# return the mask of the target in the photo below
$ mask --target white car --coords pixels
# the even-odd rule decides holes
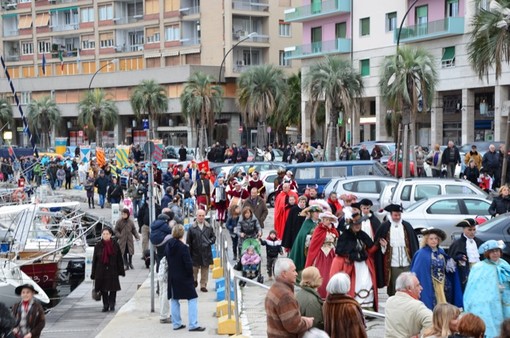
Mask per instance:
[[[446,195],[431,197],[427,199],[423,199],[407,207],[402,214],[402,219],[410,223],[419,235],[422,229],[431,227],[440,228],[447,234],[447,239],[440,245],[448,247],[452,241],[452,236],[462,234],[462,228],[456,228],[455,225],[465,218],[474,218],[477,216],[491,217],[488,211],[491,201],[482,196],[472,195],[466,195]]]
[[[358,201],[365,198],[371,200],[374,204],[372,208],[374,211],[379,209],[379,196],[386,186],[390,185],[394,186],[398,183],[398,179],[392,177],[370,175],[358,176],[333,178],[325,187],[323,192],[326,199],[333,190],[339,196],[343,194],[354,194],[358,199]]]
[[[261,173],[261,179],[266,189],[266,202],[272,207],[274,207],[274,182],[277,176],[277,170],[268,170]]]

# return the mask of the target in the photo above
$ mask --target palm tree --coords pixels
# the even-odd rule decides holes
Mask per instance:
[[[338,132],[339,118],[345,119],[340,114],[347,114],[356,112],[358,104],[358,98],[362,97],[364,91],[364,87],[361,75],[352,68],[350,62],[335,56],[330,57],[328,56],[311,66],[309,71],[304,80],[304,89],[308,94],[312,103],[312,115],[315,115],[320,105],[321,101],[325,101],[326,112],[329,118],[325,149],[326,153],[325,160],[336,160],[335,144],[337,146],[344,137],[345,130],[343,127],[340,136]],[[316,120],[312,116],[312,121]]]
[[[211,84],[215,81],[212,76],[201,72],[196,72],[190,76],[186,84],[180,97],[181,105],[183,114],[189,121],[193,132],[198,121],[198,147],[201,158],[204,158],[208,139],[207,130],[213,130],[215,118],[215,113],[221,110],[223,102],[223,91],[221,86]]]
[[[274,65],[269,64],[253,67],[241,74],[238,80],[238,103],[244,119],[248,125],[252,125],[257,124],[257,147],[267,146],[267,138],[266,123],[267,119],[278,112],[283,110],[286,105],[287,99],[286,95],[288,86],[282,69]]]
[[[291,126],[296,126],[300,131],[301,117],[301,71],[297,74],[293,74],[287,79],[288,91],[286,95],[287,99],[287,104],[283,110],[279,110],[268,118],[268,123],[273,127],[276,137],[275,142],[279,143],[282,141],[280,137],[286,134],[286,127]]]
[[[503,61],[510,63],[510,0],[491,0],[489,10],[480,9],[471,22],[473,29],[471,33],[471,39],[467,46],[468,57],[472,67],[481,79],[484,75],[488,78],[490,68],[494,68],[496,81],[501,77]],[[503,157],[501,184],[505,184],[507,180],[508,156]],[[510,149],[510,123],[507,123],[507,129],[506,150]]]
[[[0,126],[4,126],[8,123],[12,123],[13,121],[13,113],[11,104],[5,99],[4,98],[0,98]]]
[[[155,125],[160,115],[167,112],[168,108],[168,98],[164,87],[159,84],[154,80],[143,80],[134,90],[131,97],[131,105],[136,118],[139,120],[146,114],[150,121],[151,138],[155,138]]]
[[[104,90],[99,88],[94,89],[86,92],[84,98],[79,102],[78,109],[79,107],[78,124],[82,127],[86,127],[90,137],[95,130],[95,136],[97,147],[102,144],[101,132],[104,130],[111,130],[117,123],[119,115],[118,109],[114,101],[110,99]]]
[[[30,124],[31,128],[42,135],[42,147],[46,149],[50,144],[50,132],[52,128],[60,123],[61,119],[61,112],[54,99],[49,96],[44,96],[39,99],[35,99],[30,102],[27,115],[29,124]]]
[[[472,67],[481,79],[486,75],[488,78],[489,69],[494,66],[496,81],[501,76],[503,60],[510,64],[510,0],[492,0],[490,3],[490,10],[481,9],[473,18],[471,23],[473,28],[471,32],[471,41],[468,43],[467,50],[470,62]]]
[[[431,105],[438,78],[437,72],[435,68],[435,59],[429,52],[423,49],[406,46],[399,48],[396,55],[387,56],[384,60],[381,66],[382,71],[380,83],[379,83],[381,94],[387,106],[397,113],[401,113],[404,121],[410,123],[411,135],[411,140],[412,144],[416,144],[416,116],[418,112],[427,111]]]

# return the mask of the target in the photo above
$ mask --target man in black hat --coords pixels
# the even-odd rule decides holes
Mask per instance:
[[[371,239],[374,240],[375,235],[381,225],[381,223],[375,215],[371,212],[371,208],[373,205],[372,201],[368,199],[363,199],[359,202],[360,206],[361,215],[364,219],[361,230],[368,234]]]
[[[413,228],[408,222],[402,221],[401,216],[403,209],[401,205],[391,204],[383,210],[389,212],[389,220],[381,224],[375,236],[375,241],[380,247],[376,254],[376,265],[377,283],[379,288],[387,286],[387,294],[392,297],[395,293],[395,282],[397,277],[403,272],[409,271],[412,259],[415,253],[419,248],[418,240]]]
[[[38,293],[32,284],[23,284],[15,288],[15,294],[21,296],[21,301],[13,305],[12,310],[13,315],[16,322],[16,326],[13,330],[14,334],[20,337],[28,337],[39,338],[43,329],[45,326],[45,314],[42,305],[34,299],[34,295]]]
[[[478,249],[483,243],[483,241],[476,237],[476,227],[477,223],[475,219],[467,218],[458,223],[455,227],[462,227],[463,233],[460,238],[452,243],[449,249],[449,255],[456,261],[461,282],[462,291],[464,291],[468,278],[471,266],[480,261],[481,259]]]

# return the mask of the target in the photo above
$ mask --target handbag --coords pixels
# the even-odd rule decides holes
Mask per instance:
[[[101,291],[97,291],[95,288],[95,284],[94,282],[91,292],[92,299],[96,301],[100,301],[101,299]]]

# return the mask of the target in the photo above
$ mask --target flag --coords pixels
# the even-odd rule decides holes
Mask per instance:
[[[61,71],[65,70],[64,69],[63,51],[61,49],[59,52],[59,58],[61,66]]]
[[[156,162],[161,162],[163,155],[163,144],[161,143],[155,143],[155,146],[153,156],[153,161]]]
[[[46,60],[45,55],[43,52],[42,61],[42,69],[43,75],[46,75]]]
[[[11,145],[9,145],[8,150],[9,155],[10,157],[14,157],[14,153],[13,149]]]
[[[209,171],[209,161],[207,160],[200,162],[197,163],[198,170],[200,171],[205,170],[206,172]]]

